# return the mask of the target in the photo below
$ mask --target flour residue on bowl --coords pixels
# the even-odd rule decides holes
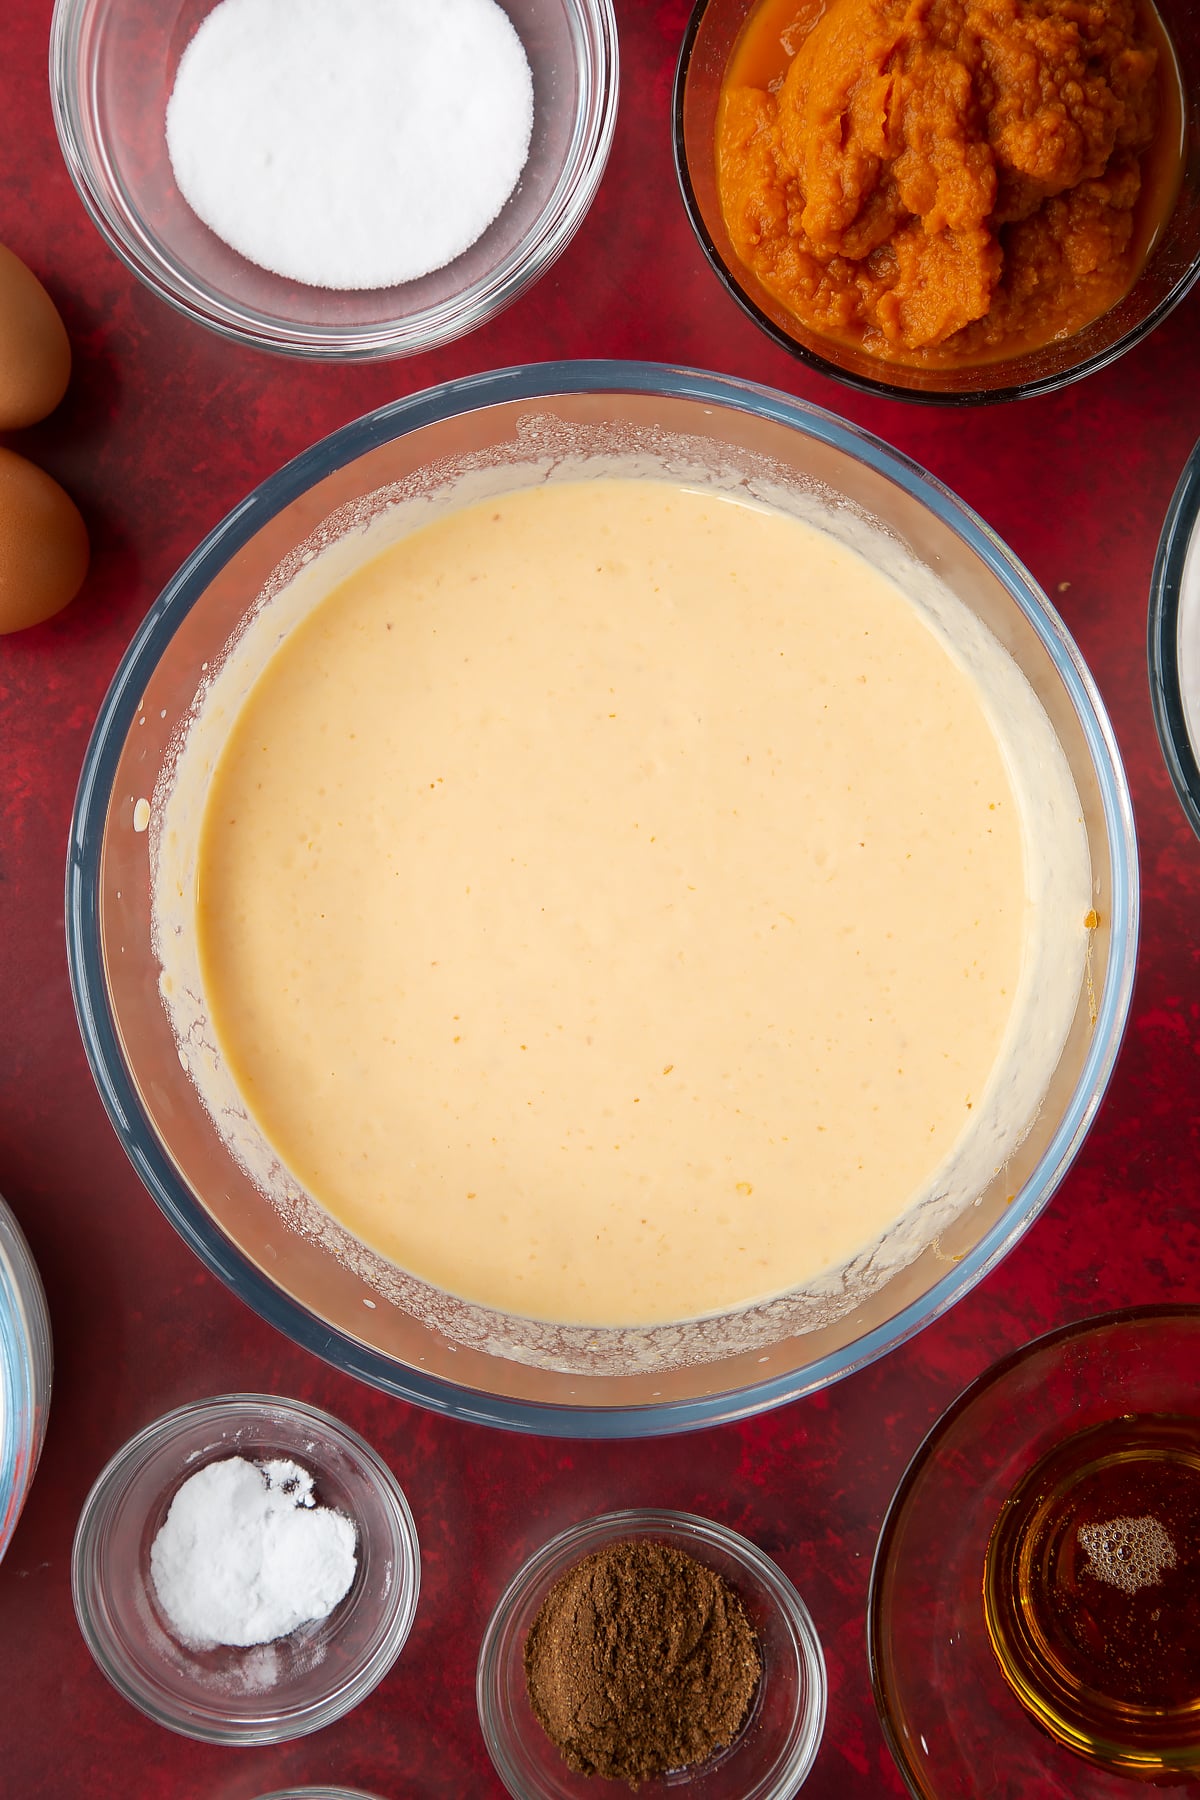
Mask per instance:
[[[383,1295],[463,1342],[547,1366],[628,1369],[724,1356],[837,1317],[922,1249],[990,1183],[1034,1118],[1073,1017],[1083,966],[1091,879],[1078,801],[1063,752],[1023,675],[971,612],[868,522],[823,496],[713,465],[680,440],[631,458],[573,442],[513,466],[436,470],[420,490],[372,496],[283,571],[213,675],[155,797],[152,841],[161,986],[186,1063],[223,1138],[294,1228],[318,1235]],[[295,965],[295,927],[324,904],[308,875],[345,859],[271,849],[297,904],[285,925],[220,891],[221,857],[209,858],[201,891],[217,899],[197,938],[196,890],[209,788],[265,841],[270,818],[298,841],[306,826],[280,817],[279,781],[332,722],[298,653],[306,644],[339,670],[337,605],[379,640],[356,676],[394,687],[386,783],[353,757],[327,826],[349,819],[356,907],[334,935],[351,954],[332,987],[361,986],[367,1019],[350,1054],[316,1055],[350,1072],[332,1106],[349,1124],[336,1141],[311,1078],[291,1121],[270,1101],[254,1048],[270,1019],[273,940]],[[265,812],[257,815],[238,740],[289,662],[310,714],[288,748],[284,710],[264,733]],[[905,897],[906,864],[926,856],[935,787],[955,813],[969,812],[972,783],[981,789],[974,833]],[[845,614],[845,631],[876,633],[857,663],[870,699],[830,683],[836,648],[819,636],[851,584],[879,610]],[[493,589],[478,610],[434,592],[464,528],[508,546],[469,565]],[[577,558],[542,557],[552,593],[523,618],[532,558],[519,526],[561,514]],[[475,730],[488,704],[452,673],[477,651],[488,660],[501,736],[453,740],[456,708]],[[295,1048],[327,1003],[300,977],[301,1015],[274,1022],[296,1090]],[[527,754],[509,807],[493,777],[497,743],[517,733]],[[845,1120],[832,1118],[823,1068],[841,1058],[840,1084],[862,1075]],[[881,964],[874,953],[891,933],[924,945],[925,964]],[[857,796],[853,836],[826,805],[837,770]],[[847,736],[868,739],[874,714],[885,724],[865,770],[846,771]],[[658,559],[615,527],[649,504]],[[653,573],[658,600],[618,600],[630,566]],[[911,1085],[869,1066],[881,1044],[910,1067]],[[938,939],[948,930],[965,967],[946,985]],[[398,973],[381,959],[388,935],[421,963]],[[911,759],[913,702],[924,719],[924,776]],[[565,726],[587,708],[587,750],[565,747]],[[495,907],[501,889],[530,915],[516,932]],[[683,574],[670,566],[666,515],[678,514]],[[958,883],[946,924],[930,913],[931,896]],[[768,547],[748,582],[745,529]],[[636,1069],[613,1019],[635,1024]],[[547,676],[529,670],[532,640],[550,655]],[[788,557],[805,571],[788,614]],[[374,833],[390,864],[358,860]],[[284,637],[289,647],[260,688],[254,685]],[[684,816],[699,769],[706,801]],[[918,1092],[942,1083],[928,1120]],[[427,856],[434,875],[426,888],[411,867]],[[390,1007],[402,1041],[385,1048]],[[505,864],[534,865],[513,886]],[[320,754],[302,780],[321,786]],[[552,949],[543,912],[562,926]]]

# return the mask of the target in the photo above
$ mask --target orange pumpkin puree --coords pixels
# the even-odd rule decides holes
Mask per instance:
[[[725,222],[737,254],[808,332],[856,344],[874,356],[918,366],[958,366],[1010,356],[1071,334],[1110,308],[1130,287],[1173,200],[1179,164],[1149,148],[1170,131],[1172,54],[1160,24],[1138,0],[826,0],[761,0],[738,41],[723,88],[718,118],[717,179]]]

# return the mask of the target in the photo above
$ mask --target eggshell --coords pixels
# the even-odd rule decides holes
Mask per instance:
[[[43,419],[59,404],[68,385],[71,363],[70,346],[62,319],[41,282],[13,252],[0,244],[0,429],[18,429]]]
[[[12,451],[0,447],[0,634],[10,633],[38,623],[64,608],[80,589],[88,568],[89,544],[86,528],[77,507],[59,484],[39,467]]]

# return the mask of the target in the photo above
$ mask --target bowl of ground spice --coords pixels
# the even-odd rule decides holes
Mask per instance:
[[[225,336],[271,350],[330,360],[410,355],[459,337],[504,308],[549,267],[579,229],[603,173],[615,124],[618,83],[617,35],[611,0],[275,0],[202,0],[164,7],[145,0],[57,0],[51,30],[51,91],[59,139],[70,174],[96,226],[128,268],[171,305]]]
[[[419,1547],[410,1508],[390,1469],[359,1436],[330,1415],[303,1403],[261,1395],[230,1395],[190,1403],[151,1423],[119,1450],[97,1479],[81,1511],[72,1552],[72,1589],[78,1623],[98,1666],[119,1693],[160,1725],[202,1741],[240,1745],[274,1743],[308,1734],[338,1719],[372,1691],[398,1658],[415,1616],[420,1576]]]
[[[688,215],[711,265],[729,292],[767,333],[806,364],[867,391],[916,400],[967,403],[1045,393],[1104,366],[1142,339],[1178,303],[1200,274],[1200,12],[1187,0],[1112,0],[1082,9],[1071,0],[1020,0],[1001,8],[966,0],[935,0],[917,10],[897,0],[697,0],[682,46],[673,98],[676,166]]]
[[[545,1544],[520,1568],[495,1608],[480,1650],[476,1699],[483,1733],[496,1768],[514,1800],[575,1800],[596,1794],[596,1775],[651,1799],[682,1787],[705,1800],[781,1800],[796,1793],[815,1760],[824,1724],[826,1687],[823,1653],[810,1615],[785,1574],[751,1542],[715,1522],[667,1509],[617,1511],[572,1526]]]

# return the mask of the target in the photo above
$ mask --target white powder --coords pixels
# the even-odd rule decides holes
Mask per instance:
[[[341,1513],[314,1504],[312,1475],[295,1463],[281,1459],[258,1466],[239,1456],[205,1465],[181,1485],[151,1546],[150,1567],[156,1597],[177,1638],[192,1648],[261,1645],[285,1636],[302,1624],[323,1619],[349,1590],[356,1568],[355,1525]]]
[[[263,268],[312,286],[364,290],[410,281],[448,264],[479,239],[516,186],[528,154],[533,118],[532,77],[520,38],[496,0],[222,0],[200,26],[181,58],[166,115],[167,148],[180,192],[201,220],[231,247]]]

